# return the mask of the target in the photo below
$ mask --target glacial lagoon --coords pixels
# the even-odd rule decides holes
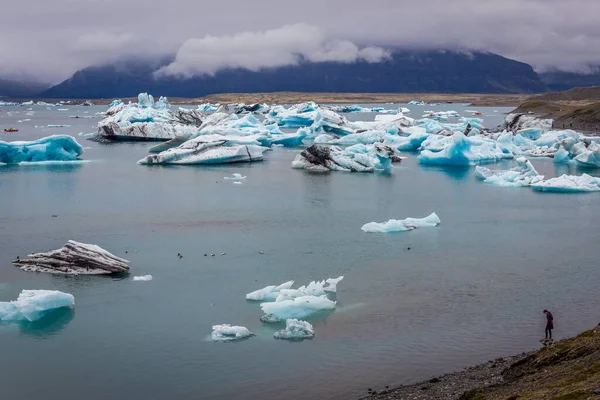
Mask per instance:
[[[48,399],[170,398],[187,399],[310,398],[339,399],[365,395],[367,389],[412,382],[497,357],[537,348],[544,327],[543,308],[554,311],[557,337],[571,336],[598,323],[599,308],[597,289],[600,285],[597,244],[600,232],[600,193],[578,194],[539,193],[526,188],[504,188],[483,183],[475,177],[475,167],[421,166],[411,152],[388,173],[319,173],[294,169],[289,166],[301,149],[275,147],[262,162],[213,166],[145,166],[136,164],[154,143],[99,143],[86,140],[86,133],[94,132],[104,106],[80,107],[65,105],[68,111],[33,106],[35,113],[26,117],[26,106],[0,107],[0,126],[17,126],[20,132],[0,133],[0,141],[33,140],[53,134],[71,134],[84,147],[83,164],[0,166],[0,301],[14,300],[23,289],[58,290],[75,295],[75,309],[61,309],[35,322],[0,323],[0,348],[4,366],[0,381],[6,399],[29,399],[43,394]],[[245,300],[246,292],[292,280],[298,285],[342,275],[346,278],[338,284],[336,309],[310,320],[316,337],[298,343],[273,339],[273,334],[286,324],[263,325],[259,305]],[[16,257],[62,247],[69,239],[96,244],[132,262],[129,276],[65,276],[23,272],[10,264]],[[426,216],[434,212],[441,218],[440,226],[390,234],[370,234],[360,230],[365,223]],[[532,157],[536,170],[547,178],[568,174],[600,176],[600,172]],[[215,343],[209,339],[213,324],[242,325],[257,336],[231,343]],[[409,116],[420,118],[423,110],[455,110],[466,116],[471,106],[452,104],[435,106],[411,106]],[[486,128],[498,125],[511,108],[481,107]],[[374,120],[374,113],[346,114],[350,120]],[[247,177],[240,185],[224,179],[235,172]],[[509,169],[517,163],[508,159],[489,168]],[[153,275],[152,281],[134,282],[132,276]]]

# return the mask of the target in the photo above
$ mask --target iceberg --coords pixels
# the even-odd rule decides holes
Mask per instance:
[[[422,164],[445,165],[461,165],[465,166],[496,162],[506,158],[513,158],[512,154],[503,152],[493,140],[485,140],[482,138],[473,138],[464,136],[464,134],[457,132],[449,140],[442,143],[442,147],[440,151],[423,150],[418,157],[418,162]]]
[[[250,293],[246,294],[246,299],[253,301],[275,301],[279,294],[282,289],[290,289],[294,282],[295,281],[289,281],[277,286],[272,285],[255,291]]]
[[[214,325],[212,328],[212,332],[211,337],[213,341],[228,341],[239,340],[253,336],[255,335],[245,327],[239,326],[232,326],[228,324],[224,324],[220,325]]]
[[[280,288],[278,297],[274,300],[278,302],[286,300],[291,300],[298,297],[307,296],[322,296],[328,293],[337,293],[337,285],[345,276],[341,276],[337,278],[331,278],[321,281],[311,281],[308,285],[302,286],[296,289],[286,288]]]
[[[102,274],[125,273],[129,270],[129,261],[114,255],[96,245],[80,243],[70,239],[62,248],[45,253],[34,253],[23,259],[18,258],[12,263],[22,270],[26,271],[76,275],[82,274],[93,275]]]
[[[377,170],[383,171],[391,169],[391,158],[396,155],[396,151],[388,146],[378,143],[371,145],[365,145],[359,144],[343,149],[336,146],[327,147],[320,145],[313,145],[298,154],[292,163],[292,168],[316,171],[337,171],[360,172],[373,172]]]
[[[238,173],[233,173],[231,177],[224,177],[225,180],[230,180],[237,181],[244,180],[248,177],[242,175]]]
[[[33,141],[22,141],[8,142],[0,141],[0,164],[15,164],[31,162],[58,161],[76,161],[84,152],[83,148],[73,137],[65,135],[53,135]]]
[[[583,148],[581,152],[574,157],[574,161],[578,166],[586,168],[600,168],[600,145],[596,142],[592,142],[586,147]],[[579,142],[583,144],[585,142]]]
[[[113,122],[106,123],[101,122],[98,128],[97,141],[166,141],[182,136],[191,135],[198,132],[198,127],[185,125],[162,122],[146,122],[123,125]]]
[[[275,302],[262,303],[260,306],[267,318],[262,318],[263,322],[267,321],[271,321],[291,319],[304,319],[322,311],[334,310],[336,306],[336,302],[330,300],[325,296],[301,296],[290,300],[286,300]]]
[[[566,174],[559,177],[553,178],[530,185],[532,189],[538,191],[550,192],[567,193],[590,192],[600,191],[600,178],[595,177],[585,174],[578,176],[566,175]]]
[[[544,176],[539,175],[529,160],[523,157],[516,158],[517,167],[507,170],[496,170],[494,171],[484,167],[476,166],[476,176],[480,179],[487,183],[499,186],[512,187],[519,187],[528,186],[540,182],[544,179]]]
[[[256,145],[245,145],[235,144],[235,140],[219,135],[204,135],[187,141],[175,148],[171,148],[157,154],[152,154],[138,161],[138,164],[147,165],[186,164],[217,164],[241,162],[245,162],[262,161],[264,152],[270,149]]]
[[[153,279],[152,275],[145,275],[141,276],[135,276],[133,277],[133,281],[149,281],[153,280]]]
[[[433,213],[424,218],[407,218],[403,220],[396,220],[392,219],[382,223],[371,222],[366,224],[361,227],[361,230],[368,233],[384,233],[408,231],[423,227],[433,227],[438,226],[441,222],[436,213]]]
[[[501,125],[500,124],[501,129],[505,129],[513,133],[520,133],[528,136],[532,139],[552,129],[552,119],[542,119],[532,116],[520,113],[510,113],[505,119]]]
[[[315,336],[313,327],[310,323],[296,319],[286,319],[286,328],[274,333],[274,339],[291,340],[298,340],[311,339]]]
[[[46,290],[23,290],[18,297],[16,301],[4,302],[0,302],[0,321],[9,321],[13,322],[24,321],[34,321],[40,319],[53,310],[65,307],[70,307],[74,306],[74,296],[70,294],[58,291]]]

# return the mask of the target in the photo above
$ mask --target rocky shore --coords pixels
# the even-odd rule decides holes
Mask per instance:
[[[510,357],[499,358],[485,363],[415,384],[393,388],[372,388],[364,399],[385,400],[430,400],[437,399],[460,400],[554,399],[567,400],[600,399],[600,324],[598,326],[575,337],[554,342],[537,351]]]

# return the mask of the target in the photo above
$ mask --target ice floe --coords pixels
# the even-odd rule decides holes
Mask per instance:
[[[296,319],[286,319],[286,328],[274,333],[274,338],[278,339],[287,340],[298,341],[306,339],[312,339],[315,335],[313,326],[310,323]]]
[[[384,233],[408,231],[423,227],[434,227],[439,225],[441,221],[435,212],[424,218],[407,218],[403,220],[399,220],[391,219],[383,223],[371,222],[366,224],[361,227],[361,230],[368,233]]]
[[[212,332],[211,337],[213,341],[230,341],[239,340],[253,336],[255,335],[245,327],[239,326],[232,326],[228,324],[224,324],[220,325],[214,325],[212,328]]]
[[[247,294],[246,297],[247,300],[258,301],[275,301],[279,294],[282,289],[290,289],[294,283],[294,281],[289,281],[277,286],[271,285],[266,287]]]
[[[153,280],[153,276],[151,275],[145,275],[141,276],[135,276],[133,277],[133,281],[149,281]]]
[[[336,302],[329,299],[325,296],[302,296],[287,300],[262,303],[260,306],[265,314],[265,318],[260,319],[264,322],[269,322],[280,321],[288,319],[304,319],[320,312],[333,310],[336,306]]]
[[[531,185],[532,189],[537,191],[567,193],[590,192],[600,191],[600,178],[594,177],[587,174],[583,174],[580,176],[566,175],[566,174],[559,177],[553,178],[540,182]]]
[[[254,144],[237,144],[242,142],[258,143],[252,138],[237,138],[227,137],[220,135],[204,135],[187,141],[175,148],[171,148],[156,154],[151,154],[137,162],[140,164],[149,165],[180,164],[215,164],[245,162],[262,161],[263,157],[263,153],[270,149]]]
[[[70,239],[62,248],[44,253],[34,253],[23,259],[18,258],[12,263],[24,271],[43,272],[58,274],[69,274],[74,275],[85,274],[92,275],[103,274],[124,273],[129,270],[129,261],[114,255],[96,245],[80,243]]]
[[[15,301],[5,302],[0,302],[0,321],[10,321],[14,322],[23,321],[34,321],[43,317],[51,311],[56,309],[74,306],[74,296],[70,294],[51,290],[23,290]]]
[[[83,148],[73,137],[65,135],[53,135],[33,141],[22,141],[8,142],[0,141],[0,164],[15,164],[32,162],[53,161],[76,161],[84,152]]]
[[[225,180],[229,180],[238,181],[244,180],[248,177],[244,176],[243,176],[239,173],[233,173],[232,176],[230,176],[224,177]]]
[[[487,183],[499,186],[513,187],[524,186],[528,186],[540,182],[544,179],[544,176],[538,174],[530,161],[523,157],[516,158],[517,167],[507,170],[493,170],[483,167],[477,166],[475,171],[477,177]]]
[[[424,164],[447,165],[473,165],[497,162],[505,158],[512,158],[513,154],[504,152],[495,141],[478,137],[477,138],[467,137],[463,134],[458,132],[445,139],[439,139],[439,136],[436,137],[437,146],[422,151],[418,158],[419,163]]]
[[[357,144],[343,149],[334,145],[330,147],[318,145],[313,145],[298,154],[292,163],[292,167],[298,169],[303,169],[315,171],[331,171],[366,172],[373,172],[377,170],[383,171],[391,169],[392,157],[396,156],[396,151],[389,147],[379,143],[369,145]]]

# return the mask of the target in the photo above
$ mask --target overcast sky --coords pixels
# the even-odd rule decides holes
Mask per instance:
[[[35,77],[40,80],[58,82],[84,67],[128,57],[154,57],[167,54],[177,54],[176,61],[158,73],[187,75],[213,72],[224,66],[240,66],[252,69],[294,63],[298,53],[311,60],[365,61],[378,62],[387,58],[386,46],[474,49],[485,50],[530,63],[538,70],[554,67],[581,71],[591,64],[600,64],[600,0],[332,0],[232,0],[216,1],[194,0],[4,0],[0,12],[0,77]]]

